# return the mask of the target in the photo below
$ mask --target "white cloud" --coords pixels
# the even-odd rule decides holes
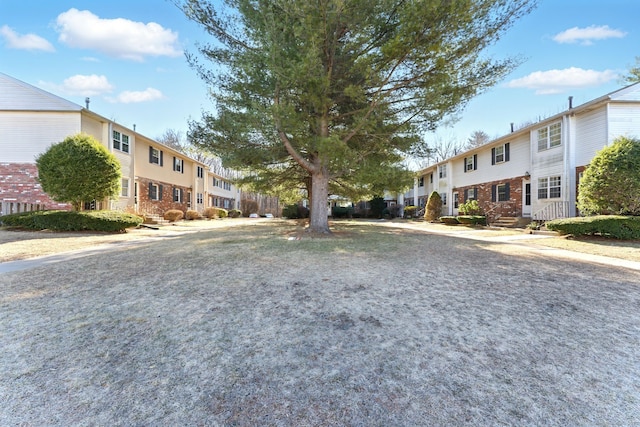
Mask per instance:
[[[597,86],[618,78],[618,74],[612,70],[599,71],[591,70],[587,70],[575,67],[559,70],[538,71],[521,78],[512,80],[506,83],[505,87],[535,89],[537,94],[550,94],[561,93],[570,89]]]
[[[152,22],[146,24],[121,18],[113,19],[103,19],[86,10],[82,11],[73,8],[57,16],[57,29],[60,41],[74,48],[93,49],[112,57],[142,62],[146,56],[168,56],[175,57],[183,55],[177,44],[178,33],[164,28],[159,24]]]
[[[113,86],[109,83],[107,78],[103,75],[99,76],[94,74],[95,75],[76,75],[65,79],[61,85],[45,82],[39,82],[39,86],[65,95],[71,95],[92,96],[99,95],[111,92],[113,90]]]
[[[6,25],[5,25],[0,28],[0,34],[5,40],[7,47],[14,49],[29,50],[40,50],[50,52],[56,51],[52,44],[45,39],[37,35],[31,34],[20,35]]]
[[[607,25],[599,26],[593,25],[585,28],[573,27],[557,34],[553,38],[553,40],[559,43],[580,43],[584,45],[589,45],[593,44],[593,40],[601,40],[611,38],[622,38],[627,35],[624,31],[609,28]]]
[[[108,101],[114,103],[136,103],[152,101],[164,98],[162,92],[154,88],[148,88],[143,91],[125,91],[121,93],[115,98],[108,98]]]

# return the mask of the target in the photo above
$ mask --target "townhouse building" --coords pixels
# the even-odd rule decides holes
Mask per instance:
[[[621,136],[640,137],[640,83],[636,83],[575,107],[569,96],[568,108],[562,112],[493,140],[486,144],[436,163],[418,172],[414,188],[404,196],[404,204],[424,207],[428,197],[434,190],[439,193],[443,201],[443,215],[457,215],[460,204],[473,199],[477,200],[490,221],[503,217],[523,218],[540,221],[579,216],[576,206],[579,182],[583,172],[597,152]]]
[[[160,214],[169,209],[204,211],[205,207],[214,206],[233,208],[240,205],[241,191],[230,182],[210,171],[207,165],[126,127],[81,106],[4,74],[0,73],[0,215],[40,209],[70,209],[69,205],[53,201],[43,191],[37,180],[36,157],[47,150],[49,146],[63,140],[68,136],[83,132],[92,136],[111,151],[120,162],[122,173],[121,190],[118,199],[87,201],[84,209],[110,209],[125,210],[142,214]]]

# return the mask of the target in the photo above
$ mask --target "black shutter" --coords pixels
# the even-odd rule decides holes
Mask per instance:
[[[491,164],[494,165],[495,165],[495,154],[496,150],[495,147],[491,149]]]
[[[463,163],[464,171],[466,174],[467,170],[467,158],[465,157]]]
[[[181,160],[181,173],[184,174],[184,160]]]
[[[473,167],[474,170],[477,170],[477,154],[474,154],[473,159],[474,166]]]
[[[173,160],[173,171],[176,171],[176,158],[174,155]]]
[[[468,199],[468,189],[465,189],[464,192],[464,203],[466,203]]]
[[[476,186],[474,189],[474,198],[475,200],[479,200],[478,192],[478,188]]]
[[[510,199],[510,183],[506,183],[505,186],[506,201],[509,201]]]
[[[163,151],[160,151],[160,166],[163,166]]]
[[[162,200],[163,187],[162,185],[158,185],[158,200]]]
[[[509,161],[510,159],[510,143],[506,143],[505,145],[504,152],[505,162]]]
[[[492,193],[492,202],[496,202],[496,197],[497,187],[496,185],[492,185],[491,189]]]
[[[149,149],[149,163],[153,163],[153,147],[150,146]]]
[[[149,186],[149,199],[152,200],[153,200],[153,184],[150,183]]]
[[[181,189],[179,190],[180,194],[180,201],[181,203],[184,202],[184,196],[183,189]]]

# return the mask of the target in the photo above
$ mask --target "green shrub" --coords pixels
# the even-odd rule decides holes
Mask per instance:
[[[209,219],[213,219],[218,218],[217,213],[217,208],[213,207],[206,207],[203,212],[203,216]]]
[[[425,209],[424,219],[428,221],[435,221],[440,217],[442,209],[442,200],[440,195],[437,191],[433,191],[428,198],[427,203]]]
[[[459,212],[463,215],[471,216],[475,216],[482,215],[482,210],[479,205],[477,200],[469,200],[459,206]]]
[[[198,211],[194,210],[187,210],[185,217],[188,220],[193,220],[202,219],[202,216]]]
[[[589,235],[598,235],[613,238],[626,240],[635,239],[640,239],[640,217],[634,216],[600,215],[601,216],[571,218],[554,220],[546,223],[547,229],[566,235],[580,236]]]
[[[284,207],[283,209],[282,216],[291,219],[295,219],[308,218],[309,214],[309,209],[304,207],[297,204],[292,204]]]
[[[183,219],[184,215],[185,214],[181,211],[176,209],[171,209],[164,212],[163,217],[164,219],[169,221],[172,222],[178,221]]]
[[[459,224],[457,217],[453,216],[440,216],[440,221],[448,225],[455,225]]]
[[[485,216],[477,215],[461,215],[456,217],[459,223],[463,224],[474,225],[486,225],[486,218]]]
[[[228,214],[230,218],[238,218],[242,216],[242,211],[238,209],[233,209],[229,210]]]
[[[404,209],[404,217],[407,218],[413,218],[418,208],[419,207],[415,206],[409,205],[411,206],[406,206]]]
[[[92,231],[115,232],[122,232],[129,228],[139,226],[143,220],[137,215],[115,211],[83,211],[79,212],[71,211],[36,211],[2,216],[0,219],[2,225],[27,229],[34,230],[73,231]]]
[[[224,218],[228,217],[228,211],[225,209],[221,208],[217,208],[218,217],[220,218]]]

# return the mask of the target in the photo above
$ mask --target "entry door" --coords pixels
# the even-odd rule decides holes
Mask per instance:
[[[523,196],[522,207],[523,205],[522,214],[523,217],[531,217],[531,184],[529,180],[523,182],[523,193],[522,191]]]

